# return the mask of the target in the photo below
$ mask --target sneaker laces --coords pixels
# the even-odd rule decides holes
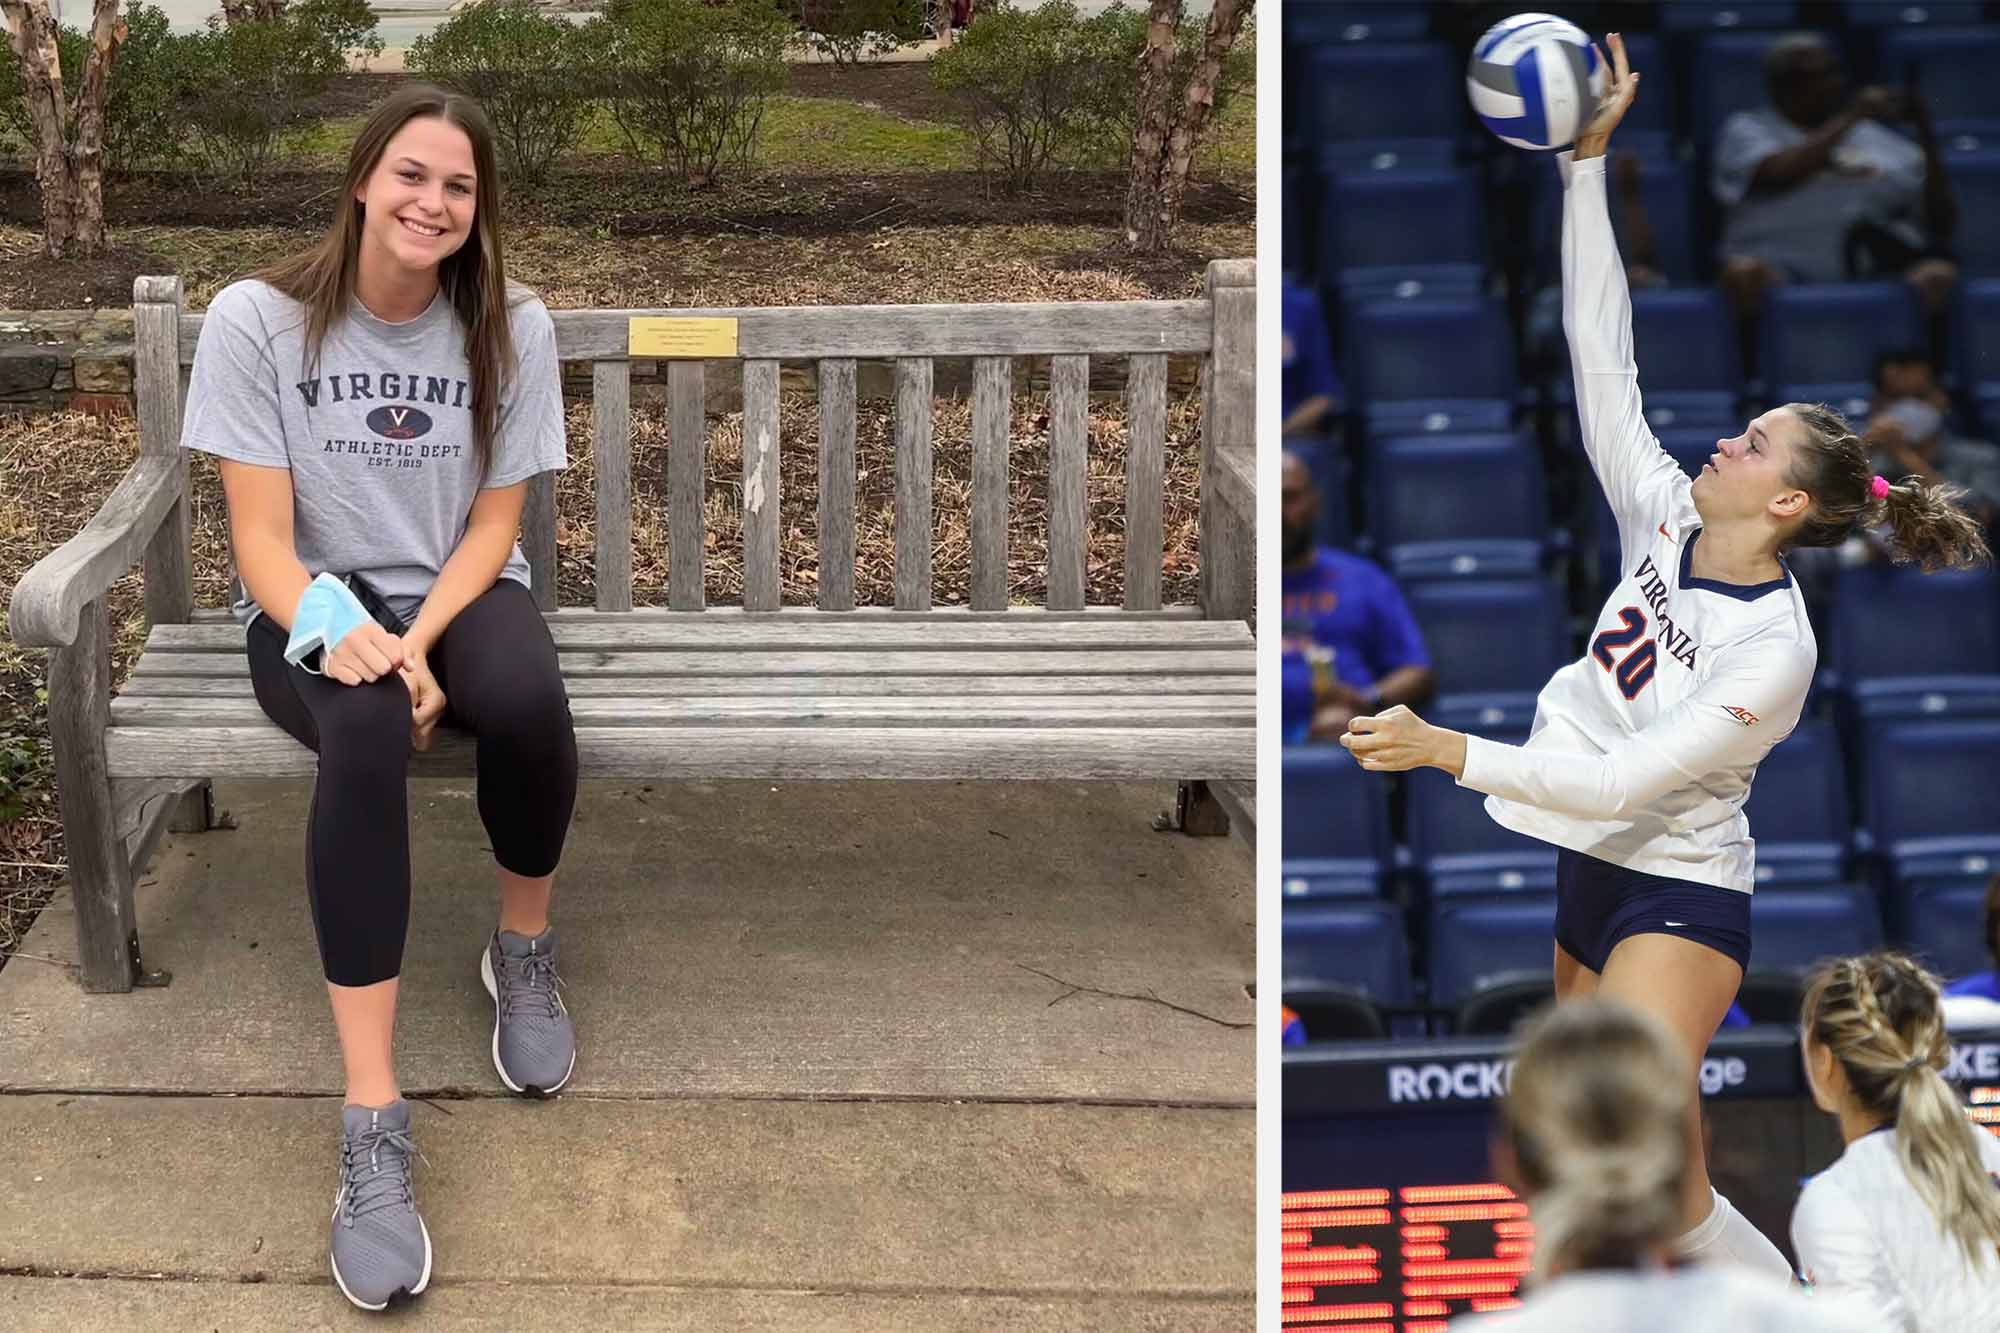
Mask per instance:
[[[347,1190],[343,1203],[344,1222],[351,1227],[359,1217],[381,1209],[403,1205],[414,1206],[410,1175],[409,1154],[414,1152],[429,1165],[407,1131],[376,1127],[344,1137],[342,1148],[342,1178]],[[383,1147],[391,1148],[385,1164]]]
[[[525,1016],[557,1018],[561,1011],[556,992],[565,984],[556,972],[553,954],[536,951],[526,955],[511,956],[500,952],[501,1005],[503,1017]]]

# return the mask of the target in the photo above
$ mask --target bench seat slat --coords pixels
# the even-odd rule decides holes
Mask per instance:
[[[798,725],[823,723],[944,726],[1004,724],[1023,727],[1090,725],[1254,725],[1254,695],[1013,696],[829,696],[670,698],[573,698],[571,714],[579,726],[637,726],[705,723]],[[118,697],[111,704],[113,726],[183,727],[250,726],[266,719],[245,681],[240,687],[201,697]]]
[[[900,648],[945,651],[964,649],[1066,651],[1235,647],[1249,653],[1254,642],[1243,622],[1024,623],[1018,624],[967,622],[952,624],[818,621],[796,625],[754,620],[727,622],[695,617],[669,622],[638,623],[618,616],[589,621],[550,620],[551,636],[559,650],[729,649],[748,650],[892,650]],[[233,625],[156,625],[148,635],[149,651],[242,653],[245,631]]]
[[[1111,605],[1087,606],[1079,611],[1052,611],[1043,606],[1018,605],[989,611],[958,604],[932,606],[923,613],[923,623],[1059,623],[1147,621],[1199,622],[1205,619],[1198,604],[1176,604],[1153,610],[1133,610]],[[773,621],[774,613],[746,613],[741,606],[727,605],[704,608],[697,613],[647,605],[624,613],[602,613],[589,606],[565,605],[547,614],[552,623],[744,623]],[[887,605],[870,605],[835,611],[792,605],[775,614],[784,624],[912,622],[912,614]],[[190,622],[199,625],[233,623],[228,609],[204,606],[193,611]],[[232,599],[240,593],[232,586]]]
[[[1250,727],[799,727],[690,726],[673,728],[578,727],[580,777],[674,781],[730,779],[855,779],[1152,780],[1165,773],[1205,779],[1251,778],[1255,769],[1255,730]],[[311,777],[319,762],[312,751],[269,723],[257,726],[190,729],[113,727],[105,734],[108,774],[114,778],[180,776]],[[462,777],[474,772],[475,747],[471,738],[441,731],[432,750],[412,757],[413,776]]]
[[[1205,674],[1254,673],[1253,655],[1237,650],[1191,650],[1067,651],[802,651],[750,653],[739,651],[669,651],[613,652],[590,650],[560,653],[560,664],[565,677],[597,675],[652,676],[735,675],[751,669],[762,674],[803,675],[1103,674],[1188,672]],[[133,676],[179,675],[218,678],[248,675],[247,662],[241,654],[186,654],[145,653],[134,668]]]
[[[827,677],[746,675],[719,677],[571,677],[565,682],[570,699],[599,698],[845,697],[1026,696],[1055,699],[1110,696],[1194,694],[1255,698],[1255,676],[1247,672],[1234,675],[946,676]],[[127,681],[117,698],[212,698],[220,688],[250,689],[247,675],[231,687],[220,687],[213,677],[141,675]]]

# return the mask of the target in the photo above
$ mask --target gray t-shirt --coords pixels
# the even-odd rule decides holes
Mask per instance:
[[[1846,281],[1844,239],[1854,222],[1864,219],[1895,226],[1914,244],[1923,240],[1916,221],[1923,191],[1924,157],[1918,145],[1872,120],[1859,120],[1835,146],[1827,166],[1789,190],[1751,195],[1748,187],[1758,165],[1768,156],[1803,142],[1809,134],[1772,108],[1733,113],[1723,126],[1715,153],[1712,186],[1716,199],[1727,208],[1721,253],[1753,256],[1790,270],[1794,280],[1809,282]]]
[[[226,287],[207,308],[193,364],[181,446],[246,463],[289,468],[293,476],[295,553],[309,574],[359,572],[382,592],[407,627],[464,533],[478,489],[510,486],[540,472],[567,467],[564,413],[552,318],[540,299],[515,288],[508,313],[518,368],[501,396],[489,475],[478,478],[464,327],[441,291],[421,316],[393,325],[377,318],[358,301],[326,331],[316,367],[305,357],[305,307],[261,281],[249,278]],[[500,575],[530,586],[529,568],[517,543]],[[231,612],[246,627],[262,612],[246,592]]]

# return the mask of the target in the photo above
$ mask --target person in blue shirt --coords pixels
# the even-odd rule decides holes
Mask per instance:
[[[1983,936],[1990,956],[2000,965],[2000,873],[1996,873],[1988,884],[1984,899]],[[1946,996],[1974,996],[2000,1002],[2000,968],[1963,976],[1945,987]]]
[[[1283,434],[1324,435],[1341,410],[1342,388],[1333,365],[1327,320],[1319,299],[1312,289],[1294,284],[1288,277],[1282,284],[1282,404]]]
[[[1375,714],[1396,704],[1423,707],[1435,693],[1435,680],[1420,633],[1400,591],[1386,573],[1367,559],[1317,543],[1320,496],[1302,457],[1289,450],[1284,454],[1282,474],[1282,731],[1287,743],[1339,737],[1354,716]]]

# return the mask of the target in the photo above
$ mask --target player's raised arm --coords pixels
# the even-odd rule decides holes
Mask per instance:
[[[1583,445],[1622,529],[1634,523],[1651,527],[1644,515],[1634,514],[1648,485],[1680,475],[1678,466],[1659,446],[1644,419],[1633,352],[1630,301],[1625,272],[1608,213],[1605,154],[1610,134],[1632,102],[1640,76],[1629,70],[1621,37],[1615,33],[1608,38],[1614,56],[1613,77],[1592,120],[1580,132],[1571,151],[1557,156],[1564,187],[1562,250],[1564,326],[1570,352]]]

